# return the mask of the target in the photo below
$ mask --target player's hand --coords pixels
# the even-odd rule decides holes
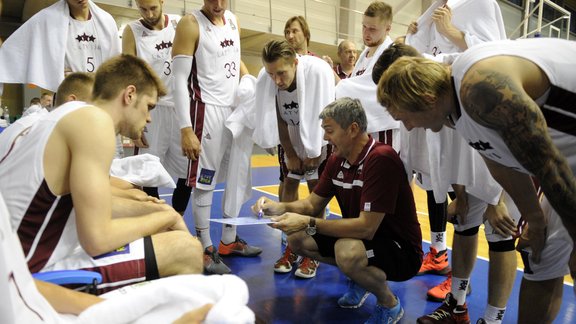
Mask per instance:
[[[145,132],[143,132],[140,138],[141,139],[133,140],[134,145],[139,148],[148,148],[149,146],[147,139],[145,135]]]
[[[320,164],[320,155],[319,157],[313,158],[308,158],[304,159],[303,163],[303,168],[305,172],[312,172],[318,168]]]
[[[447,4],[436,9],[432,15],[432,20],[434,23],[438,32],[445,36],[449,35],[450,31],[455,29],[451,21],[452,15],[450,7],[449,8]]]
[[[208,313],[212,307],[214,305],[212,304],[207,304],[198,308],[188,312],[181,316],[180,318],[173,322],[173,324],[199,324],[204,322]]]
[[[261,210],[264,216],[280,215],[284,213],[285,210],[280,203],[263,196],[258,199],[254,205],[252,205],[251,210],[256,217]]]
[[[484,214],[484,219],[487,219],[490,224],[496,233],[504,237],[513,236],[517,235],[517,229],[516,225],[514,221],[511,217],[505,204],[501,201],[496,205],[491,205],[489,204]]]
[[[183,217],[179,213],[172,209],[170,212],[175,214],[176,220],[174,224],[169,228],[169,230],[176,231],[181,230],[179,231],[184,231],[188,233],[189,233],[189,230],[184,221]]]
[[[416,34],[418,30],[418,23],[415,21],[414,21],[410,23],[407,30],[407,34]]]
[[[322,58],[325,62],[326,61],[332,68],[334,65],[333,61],[330,56],[324,55],[323,54]]]
[[[143,190],[132,188],[134,189],[126,189],[123,191],[124,195],[122,195],[126,198],[138,201],[145,202],[151,202],[160,204],[164,204],[165,200],[157,198],[153,196],[149,196],[146,192],[142,191]]]
[[[523,233],[518,242],[516,250],[520,251],[527,247],[531,247],[531,261],[538,264],[540,261],[542,251],[546,243],[547,235],[547,222],[544,215],[540,212],[541,215],[529,217],[524,216],[524,219],[531,219],[525,226]]]
[[[304,173],[302,160],[301,160],[297,157],[289,158],[286,154],[285,156],[287,169],[292,172],[299,174],[303,174]]]
[[[191,127],[181,128],[181,139],[182,151],[183,155],[189,159],[194,161],[198,159],[201,152],[200,142]]]
[[[310,216],[306,216],[294,213],[285,213],[280,216],[270,218],[276,223],[271,223],[270,226],[281,230],[289,235],[305,229],[310,222]]]

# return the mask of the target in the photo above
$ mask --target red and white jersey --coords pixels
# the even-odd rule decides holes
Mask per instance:
[[[0,291],[2,291],[2,303],[0,303],[0,323],[65,323],[58,315],[46,300],[39,292],[31,276],[30,272],[27,268],[19,239],[9,222],[9,215],[1,195],[0,196]]]
[[[66,44],[65,65],[65,69],[74,72],[95,72],[98,66],[102,64],[104,60],[108,58],[103,55],[101,48],[102,43],[94,19],[90,19],[86,21],[79,21],[69,16],[69,26]]]
[[[136,51],[137,56],[148,62],[163,81],[168,91],[167,95],[159,99],[158,105],[173,106],[172,94],[171,92],[173,80],[172,69],[172,49],[175,32],[180,16],[176,15],[168,15],[164,14],[164,28],[161,30],[152,30],[145,26],[141,20],[134,21],[129,24],[135,39]]]
[[[475,122],[467,113],[460,99],[460,89],[464,75],[475,62],[497,55],[517,56],[533,62],[547,75],[551,86],[544,96],[535,100],[540,107],[546,121],[549,133],[555,145],[566,158],[572,170],[576,173],[576,112],[575,108],[576,94],[576,60],[576,42],[557,39],[534,38],[511,41],[503,41],[480,44],[469,49],[456,59],[452,66],[452,73],[461,108],[461,115],[456,124],[456,129],[474,149],[478,150],[480,154],[503,165],[510,167],[520,172],[529,173],[516,159],[498,133]],[[542,50],[547,48],[555,50],[550,51]]]
[[[54,262],[71,254],[79,245],[76,231],[75,220],[71,195],[56,196],[50,190],[45,179],[43,160],[45,148],[49,138],[57,124],[64,116],[81,108],[89,106],[82,102],[69,102],[48,114],[38,121],[17,139],[11,150],[0,162],[0,191],[4,197],[10,214],[10,221],[12,226],[18,233],[30,271],[37,272]]]
[[[220,26],[214,25],[199,9],[192,12],[197,20],[200,34],[197,47],[194,56],[191,74],[189,80],[192,93],[192,99],[216,106],[233,106],[236,90],[239,83],[240,73],[240,39],[236,16],[227,10],[224,14],[224,25]]]

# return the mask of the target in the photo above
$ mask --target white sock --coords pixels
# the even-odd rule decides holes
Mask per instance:
[[[503,320],[506,309],[506,307],[502,308],[496,307],[488,304],[484,314],[484,320],[485,320],[487,324],[501,324]]]
[[[453,296],[456,300],[458,305],[463,306],[466,301],[466,296],[467,290],[469,283],[469,278],[460,278],[452,277],[451,292]]]
[[[196,233],[202,244],[204,249],[205,249],[213,244],[211,240],[210,233],[210,222],[211,206],[213,191],[208,191],[197,189],[194,192],[193,201],[194,205],[193,208],[193,213],[196,231]]]
[[[224,224],[222,231],[222,233],[221,242],[227,245],[235,241],[236,239],[236,225]],[[222,217],[226,218],[230,218],[225,215]]]
[[[445,231],[443,232],[431,232],[431,246],[439,252],[447,249],[446,240],[446,233]]]

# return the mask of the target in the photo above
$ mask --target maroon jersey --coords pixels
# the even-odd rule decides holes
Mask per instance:
[[[407,242],[414,247],[415,251],[421,251],[421,243],[422,239],[420,225],[417,219],[414,198],[403,164],[397,154],[392,147],[376,141],[370,137],[370,139],[361,152],[357,161],[351,163],[344,158],[333,155],[329,158],[325,169],[314,191],[317,195],[327,198],[335,196],[341,208],[344,218],[357,218],[361,211],[384,213],[386,214],[377,231],[374,238],[381,236],[389,236],[392,240],[397,238]]]

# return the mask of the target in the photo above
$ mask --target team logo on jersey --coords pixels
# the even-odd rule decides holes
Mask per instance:
[[[96,260],[112,256],[117,255],[125,254],[129,254],[130,252],[130,246],[129,244],[125,244],[127,245],[118,248],[110,252],[94,257],[92,258],[95,260]]]
[[[172,47],[173,45],[174,44],[170,41],[166,42],[162,41],[160,44],[156,44],[155,47],[157,50],[158,51],[165,49],[168,49]]]
[[[479,140],[478,142],[469,142],[469,145],[476,150],[481,151],[485,151],[493,149],[493,147],[491,147],[490,143]]]
[[[207,185],[211,185],[215,174],[215,170],[210,170],[202,168],[200,172],[200,174],[198,178],[198,183]]]
[[[284,109],[288,110],[291,109],[298,109],[299,107],[298,103],[293,101],[291,103],[287,103],[283,104]]]
[[[235,30],[237,29],[232,20],[233,19],[228,19],[228,21],[230,25],[231,30]]]
[[[343,179],[344,177],[343,173],[344,172],[340,171],[339,172],[337,175],[337,179]]]
[[[224,48],[232,46],[234,46],[234,41],[231,39],[224,39],[224,41],[221,41],[220,44],[221,47]]]
[[[81,34],[83,35],[77,35],[77,37],[75,38],[79,43],[84,42],[95,42],[96,38],[92,35],[88,35],[85,33]]]

